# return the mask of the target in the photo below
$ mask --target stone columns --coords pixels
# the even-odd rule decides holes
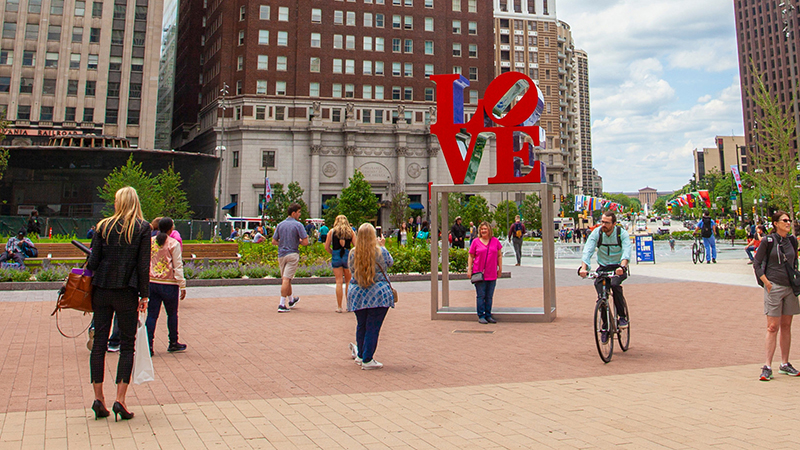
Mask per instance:
[[[439,148],[435,146],[431,146],[428,150],[428,158],[429,156],[428,165],[428,181],[437,184],[438,163],[437,165]]]
[[[354,158],[356,147],[354,146],[347,146],[344,148],[345,156],[345,165],[346,169],[345,174],[344,187],[349,186],[349,180],[354,174]]]
[[[396,180],[397,186],[398,191],[402,191],[405,192],[406,180],[406,157],[408,153],[408,147],[396,147],[397,161],[397,171],[396,169],[397,176]]]
[[[321,208],[320,183],[320,171],[319,162],[320,156],[319,156],[322,146],[320,145],[313,145],[310,147],[311,161],[310,186],[310,212],[311,217],[316,217],[320,214]]]

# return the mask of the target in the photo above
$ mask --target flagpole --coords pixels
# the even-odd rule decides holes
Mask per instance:
[[[261,208],[262,211],[261,226],[265,228],[265,213],[267,202],[267,193],[268,185],[267,187],[268,179],[268,165],[265,161],[265,173],[264,177],[265,181],[264,186],[264,195],[263,202]]]

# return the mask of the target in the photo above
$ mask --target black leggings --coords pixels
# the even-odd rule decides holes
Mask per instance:
[[[115,313],[118,319],[120,335],[120,348],[117,372],[116,383],[130,383],[134,357],[134,348],[138,319],[138,295],[134,289],[105,289],[94,287],[92,297],[93,319],[95,331],[95,336],[90,361],[92,383],[100,383],[104,382],[105,360],[109,336]]]

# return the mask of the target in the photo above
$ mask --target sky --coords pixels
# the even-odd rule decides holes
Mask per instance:
[[[693,148],[714,147],[714,137],[718,135],[744,135],[733,4],[730,0],[558,0],[556,17],[570,25],[576,47],[588,52],[592,132],[593,165],[599,171],[605,192],[634,191],[649,185],[661,191],[679,189],[693,177]]]

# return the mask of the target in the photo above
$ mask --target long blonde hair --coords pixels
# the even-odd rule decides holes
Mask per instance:
[[[133,236],[137,223],[137,219],[143,220],[143,216],[139,199],[136,191],[133,187],[127,186],[118,190],[115,195],[115,213],[111,216],[100,221],[97,226],[97,230],[106,241],[111,230],[115,229],[118,224],[121,224],[122,228],[121,234],[129,244],[132,242]]]
[[[345,215],[338,215],[335,219],[333,227],[333,232],[335,237],[339,239],[345,239],[352,238],[354,234],[352,227]]]
[[[365,223],[360,226],[358,230],[356,246],[353,250],[353,262],[350,268],[352,272],[353,278],[360,287],[367,288],[374,284],[375,274],[375,265],[377,258],[381,257],[381,252],[377,245],[377,241],[375,228],[369,223]]]

